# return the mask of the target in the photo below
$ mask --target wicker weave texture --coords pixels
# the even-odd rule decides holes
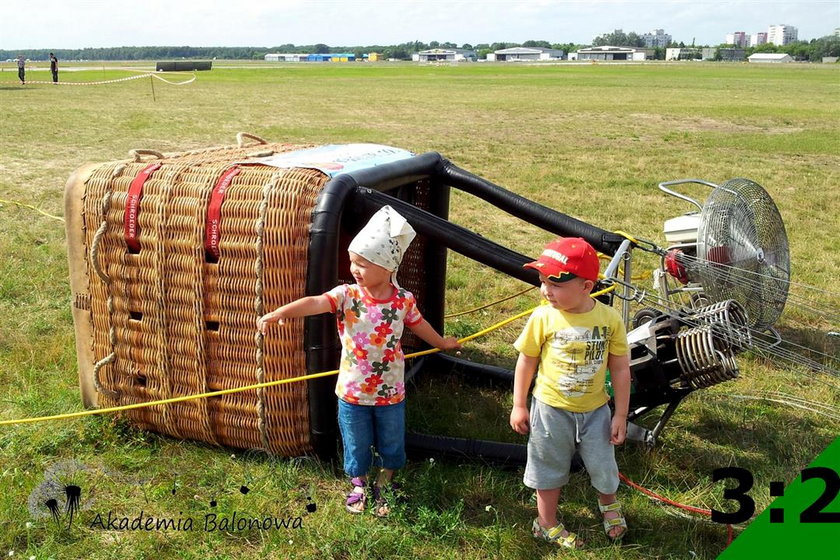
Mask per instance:
[[[255,153],[253,148],[219,148],[168,155],[141,161],[108,163],[96,167],[86,180],[83,205],[85,258],[89,283],[89,296],[92,327],[91,346],[94,359],[106,361],[95,374],[100,407],[139,403],[296,377],[305,374],[302,321],[292,321],[271,337],[257,337],[256,318],[266,311],[304,295],[307,269],[310,216],[319,192],[328,178],[321,172],[308,169],[280,169],[259,165],[243,165],[226,190],[219,226],[218,263],[204,253],[205,225],[212,192],[223,173]],[[259,448],[284,456],[300,455],[310,450],[306,383],[291,383],[270,388],[138,409],[124,413],[138,427],[186,439],[203,441],[239,448]],[[140,251],[130,252],[125,241],[125,215],[130,184],[152,161],[161,165],[144,184],[137,215]],[[258,155],[310,147],[285,144],[261,144]]]

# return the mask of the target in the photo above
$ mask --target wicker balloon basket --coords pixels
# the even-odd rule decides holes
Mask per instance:
[[[310,241],[313,212],[330,175],[316,168],[280,167],[257,164],[268,156],[304,150],[312,146],[272,144],[248,135],[239,135],[239,145],[166,155],[150,151],[134,151],[132,160],[82,166],[69,178],[65,195],[73,306],[81,392],[86,406],[110,407],[182,397],[306,375],[308,361],[335,367],[334,319],[320,322],[333,326],[319,328],[326,340],[315,340],[308,346],[328,352],[324,360],[309,360],[304,342],[310,323],[294,320],[262,338],[256,331],[256,317],[287,302],[324,288],[307,281],[320,259],[337,260],[321,283],[325,286],[342,281],[348,233],[340,229],[356,226],[349,213],[331,235],[345,241],[332,255],[311,254]],[[335,420],[329,388],[335,381],[327,379],[316,398],[307,383],[299,382],[129,410],[123,413],[137,427],[175,437],[246,449],[260,449],[286,457],[312,452],[312,410]],[[422,247],[416,247],[409,256],[400,277],[408,287],[422,292]],[[328,401],[313,406],[312,398]]]

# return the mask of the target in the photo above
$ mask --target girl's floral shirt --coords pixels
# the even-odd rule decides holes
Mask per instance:
[[[413,326],[419,324],[423,319],[413,294],[403,289],[393,288],[393,295],[387,300],[375,300],[361,286],[344,284],[337,287],[325,294],[331,303],[332,311],[337,314],[338,333],[342,344],[342,352],[335,394],[347,403],[371,406],[379,406],[399,403],[405,398],[404,375],[404,356],[400,342],[404,325]]]

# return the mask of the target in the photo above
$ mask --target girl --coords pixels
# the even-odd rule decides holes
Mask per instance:
[[[258,328],[264,335],[269,323],[281,324],[288,319],[329,312],[337,314],[338,332],[342,348],[336,391],[338,398],[338,418],[344,450],[344,467],[352,487],[347,496],[345,507],[350,513],[363,513],[367,500],[367,475],[373,460],[371,448],[375,448],[381,458],[381,469],[373,485],[374,514],[383,518],[391,512],[382,489],[392,490],[391,480],[395,470],[405,465],[405,416],[404,355],[399,341],[405,326],[427,343],[442,350],[459,349],[460,345],[455,337],[442,337],[422,316],[413,295],[396,283],[397,268],[416,233],[406,220],[389,206],[383,206],[349,244],[350,270],[356,283],[341,285],[322,295],[305,297],[280,307],[258,319]]]

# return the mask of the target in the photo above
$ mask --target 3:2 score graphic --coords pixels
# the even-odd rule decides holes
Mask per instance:
[[[840,504],[835,507],[835,511],[826,511],[840,492],[840,475],[832,468],[817,466],[801,470],[801,483],[816,479],[824,481],[824,488],[820,495],[809,505],[799,512],[799,523],[840,523]],[[753,475],[749,470],[738,467],[724,467],[713,470],[713,482],[732,478],[738,483],[736,487],[724,489],[723,499],[738,501],[739,507],[735,512],[723,512],[713,509],[711,517],[713,522],[728,524],[741,523],[750,519],[755,512],[755,502],[748,493],[752,490],[754,483]],[[781,508],[770,508],[770,523],[784,523],[786,511]],[[769,485],[770,496],[781,497],[785,493],[784,482],[772,481]]]

